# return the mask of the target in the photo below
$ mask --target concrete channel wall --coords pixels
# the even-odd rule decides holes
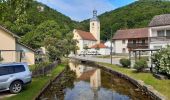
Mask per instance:
[[[143,81],[139,80],[136,80],[126,75],[119,72],[115,71],[112,69],[106,66],[104,66],[95,62],[91,61],[86,61],[86,63],[91,65],[94,66],[95,66],[104,70],[118,76],[119,77],[125,79],[134,85],[140,89],[138,90],[140,90],[147,94],[152,98],[154,99],[152,100],[166,100],[166,97],[161,94],[157,91],[151,86],[150,85],[146,85]],[[83,62],[85,62],[84,59]],[[81,61],[80,59],[79,61]]]
[[[66,69],[65,68],[62,72],[48,82],[40,92],[35,96],[33,100],[40,100],[40,97],[42,94],[52,83],[53,82],[58,79],[62,76]]]

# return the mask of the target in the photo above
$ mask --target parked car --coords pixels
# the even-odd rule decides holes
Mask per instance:
[[[81,51],[79,55],[79,56],[83,55],[87,55],[88,54],[87,51]]]
[[[5,91],[9,90],[10,92],[15,94],[21,92],[21,91],[26,84],[31,83],[32,78],[32,74],[29,69],[27,63],[8,63],[6,64],[0,64],[0,91]]]

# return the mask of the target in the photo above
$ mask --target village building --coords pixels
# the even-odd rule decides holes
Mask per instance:
[[[97,43],[97,42],[96,38],[91,34],[93,33],[83,31],[81,30],[74,29],[73,34],[74,32],[74,36],[73,39],[77,40],[77,48],[78,46],[77,54],[79,54],[85,50],[85,47],[89,47],[92,46]]]
[[[109,54],[104,51],[107,51],[109,48],[105,47],[107,46],[103,46],[105,45],[99,41],[101,41],[100,38],[100,22],[98,18],[97,17],[97,10],[94,10],[93,12],[93,16],[90,20],[90,32],[82,31],[83,30],[74,29],[73,32],[74,36],[73,39],[77,40],[77,48],[78,46],[77,54],[81,54],[88,50],[89,52],[93,52],[96,51],[100,54],[104,55],[105,54]],[[107,50],[102,50],[104,49],[107,49]],[[98,48],[93,48],[96,47]],[[97,46],[98,45],[100,46]]]
[[[96,52],[101,55],[110,55],[110,48],[108,47],[103,43],[98,43],[100,44],[96,44],[90,47],[89,51],[93,52]],[[94,53],[94,54],[95,54],[96,53]]]
[[[19,36],[16,35],[5,28],[1,26],[0,27],[0,56],[2,59],[1,63],[16,62],[26,62],[30,65],[33,65],[35,63],[35,59],[34,50],[31,48],[18,41],[19,37]]]
[[[118,30],[115,34],[113,38],[114,48],[113,52],[117,54],[128,54],[129,52],[129,50],[140,49],[147,49],[149,48],[148,39],[149,32],[148,28],[139,28],[137,29],[132,29]]]
[[[158,15],[153,18],[149,25],[149,48],[152,49],[158,49],[166,47],[168,45],[170,45],[170,14],[164,14],[162,15]]]

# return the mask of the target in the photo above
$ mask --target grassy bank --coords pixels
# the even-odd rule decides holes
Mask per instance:
[[[160,80],[154,77],[153,76],[151,73],[137,73],[130,69],[119,67],[118,66],[104,63],[99,63],[105,66],[107,66],[111,68],[116,71],[120,72],[129,76],[135,79],[144,81],[145,84],[153,86],[154,90],[155,89],[162,94],[168,98],[170,98],[170,80]]]
[[[32,100],[47,83],[49,81],[52,79],[61,72],[62,72],[65,67],[64,66],[66,65],[61,65],[63,64],[59,65],[51,72],[51,76],[44,76],[36,78],[33,78],[32,83],[26,86],[22,92],[14,96],[7,98],[4,99],[7,100]]]
[[[113,55],[112,58],[128,58],[128,56],[115,55]],[[111,56],[109,55],[102,55],[98,56],[95,57],[99,58],[111,58]]]

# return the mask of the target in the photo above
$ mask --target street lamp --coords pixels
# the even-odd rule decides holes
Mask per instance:
[[[111,45],[110,50],[111,48],[110,52],[111,60],[111,65],[112,63],[112,28],[111,30],[111,35],[110,40],[111,38],[110,42],[111,40]]]
[[[110,53],[111,65],[112,63],[112,50],[113,52],[112,40],[113,35],[112,32],[112,28],[110,32],[111,32],[111,33],[110,37],[104,34],[108,39],[110,38],[111,45],[110,46]]]

